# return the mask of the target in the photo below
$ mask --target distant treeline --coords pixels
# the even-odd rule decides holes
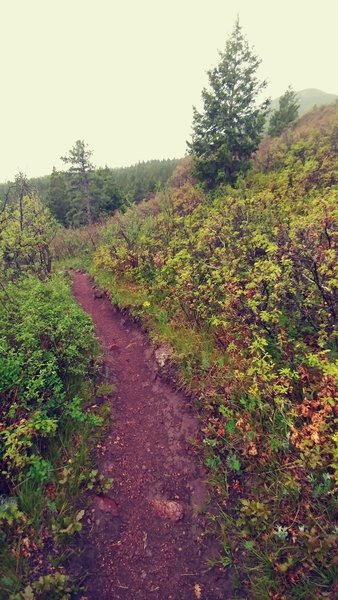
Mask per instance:
[[[132,166],[112,169],[107,167],[94,169],[89,173],[89,184],[93,220],[95,221],[115,211],[148,198],[163,187],[171,176],[180,159],[164,159],[141,162]],[[31,190],[37,194],[44,204],[49,207],[54,217],[64,226],[79,226],[86,223],[86,216],[78,187],[71,173],[64,171],[58,171],[54,169],[51,175],[28,179]],[[0,184],[0,198],[3,199],[10,184]]]

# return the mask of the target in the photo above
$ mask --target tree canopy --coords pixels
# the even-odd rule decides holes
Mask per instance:
[[[233,182],[239,173],[247,168],[249,159],[257,148],[262,134],[269,104],[268,99],[259,104],[258,99],[261,93],[267,85],[265,81],[258,81],[257,72],[261,61],[250,47],[237,18],[231,35],[226,43],[225,50],[220,53],[220,62],[216,67],[208,71],[209,87],[201,92],[204,106],[201,113],[194,106],[192,141],[188,145],[195,160],[195,174],[209,189],[222,182]]]
[[[89,186],[89,175],[93,168],[91,161],[91,157],[93,153],[88,146],[83,140],[77,140],[73,146],[69,151],[68,155],[61,157],[63,162],[70,165],[68,170],[71,175],[73,175],[73,183],[75,184],[75,188],[80,197],[80,201],[83,206],[86,213],[87,223],[91,224],[93,220],[92,214],[91,197]]]
[[[48,210],[31,190],[27,178],[22,172],[16,176],[14,185],[9,186],[4,200],[0,205],[0,277],[3,282],[14,280],[24,275],[32,273],[43,279],[51,272],[51,261],[50,244],[55,232],[55,222]]]
[[[297,119],[300,104],[297,95],[291,87],[290,85],[285,93],[279,98],[279,107],[272,114],[270,118],[268,131],[269,135],[276,137],[280,135],[291,123]]]

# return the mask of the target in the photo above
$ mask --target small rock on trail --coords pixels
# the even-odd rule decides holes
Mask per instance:
[[[196,598],[196,589],[203,600],[223,600],[232,598],[228,574],[220,568],[208,568],[208,559],[217,556],[219,549],[215,541],[204,535],[206,523],[203,513],[207,496],[206,473],[193,452],[188,451],[189,439],[199,437],[198,420],[192,413],[186,398],[172,389],[157,376],[159,365],[170,358],[170,349],[155,354],[150,347],[147,338],[134,323],[116,310],[104,294],[93,293],[92,283],[86,274],[72,270],[73,292],[78,302],[92,317],[103,352],[108,384],[112,383],[117,390],[112,399],[112,425],[98,451],[97,465],[101,473],[114,480],[111,490],[101,496],[93,497],[92,520],[80,549],[79,560],[84,571],[88,572],[86,594],[89,600],[188,600]]]
[[[181,503],[175,501],[158,498],[154,498],[151,502],[152,507],[159,516],[167,519],[172,522],[177,522],[183,519],[184,513],[183,507]]]
[[[97,496],[94,500],[94,503],[99,510],[101,511],[110,513],[113,516],[118,516],[118,508],[116,502],[112,499],[108,497],[101,496]]]

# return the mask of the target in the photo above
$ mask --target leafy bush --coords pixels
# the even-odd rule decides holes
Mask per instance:
[[[81,530],[81,523],[74,504],[81,487],[92,481],[89,453],[95,436],[93,430],[103,420],[89,410],[84,411],[83,404],[88,378],[93,372],[97,347],[90,319],[78,306],[72,297],[69,283],[61,276],[53,276],[45,282],[31,276],[8,284],[0,293],[0,523],[2,527],[0,537],[0,597],[26,598],[31,589],[36,591],[44,589],[47,593],[41,597],[62,597],[47,594],[49,583],[64,581],[48,563],[48,553],[44,553],[44,543],[50,549],[66,535]],[[35,567],[40,575],[42,564],[47,578],[34,583]],[[28,586],[21,592],[22,582]]]
[[[31,195],[21,195],[11,198],[9,193],[0,209],[0,275],[3,282],[15,280],[22,276],[33,273],[43,280],[51,271],[51,261],[50,244],[55,232],[55,224],[47,208],[43,206],[38,197]]]

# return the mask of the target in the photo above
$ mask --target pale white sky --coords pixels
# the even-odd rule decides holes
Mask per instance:
[[[275,97],[283,93],[290,83],[296,91],[312,86],[330,93],[338,93],[337,45],[338,4],[336,0],[176,0],[0,0],[1,33],[0,38],[1,71],[0,150],[0,182],[10,178],[20,169],[30,176],[49,174],[54,166],[61,167],[60,156],[65,154],[77,139],[84,139],[94,151],[94,163],[99,166],[129,165],[141,160],[184,156],[191,129],[193,104],[199,105],[201,90],[207,83],[206,70],[218,63],[218,49],[223,49],[238,12],[245,33],[262,61],[262,75],[269,80],[268,94]]]

